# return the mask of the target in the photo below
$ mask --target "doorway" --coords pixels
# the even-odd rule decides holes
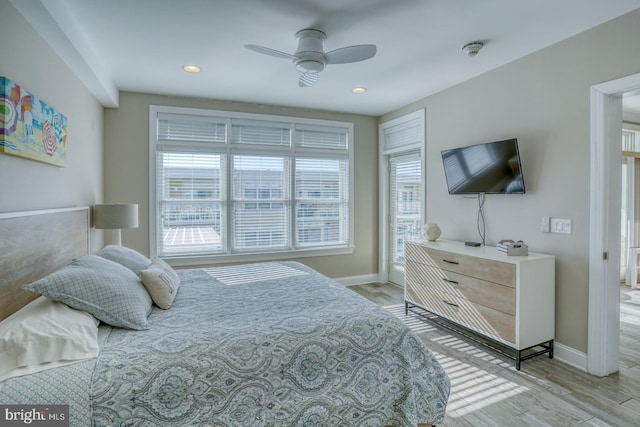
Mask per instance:
[[[425,110],[421,109],[379,125],[379,155],[380,233],[379,268],[378,281],[382,283],[389,282],[404,286],[404,240],[418,237],[424,221],[425,203],[424,187],[425,149]]]
[[[640,123],[640,96],[623,99],[623,113],[622,162],[621,223],[621,243],[620,247],[621,259],[621,282],[632,288],[636,287],[638,280],[638,255],[640,255],[640,199],[637,195],[640,190],[640,124],[633,124],[636,120]],[[629,99],[637,99],[637,114],[630,110],[632,104]],[[638,115],[638,118],[632,121],[625,117]]]
[[[389,274],[388,281],[397,284],[404,284],[405,246],[405,240],[419,239],[422,225],[422,196],[423,192],[422,163],[419,152],[414,152],[398,156],[390,156],[388,160],[389,178],[389,210],[388,233],[389,239],[388,256],[389,264],[388,268]]]
[[[589,315],[587,369],[589,373],[599,376],[605,376],[618,371],[620,344],[619,334],[620,320],[620,236],[621,185],[620,174],[620,142],[622,138],[622,96],[640,93],[640,73],[594,86],[591,89],[591,129],[590,228],[589,279]]]

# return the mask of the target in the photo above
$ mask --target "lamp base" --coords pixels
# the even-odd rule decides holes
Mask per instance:
[[[121,229],[112,229],[111,232],[111,236],[110,243],[116,245],[121,246]]]

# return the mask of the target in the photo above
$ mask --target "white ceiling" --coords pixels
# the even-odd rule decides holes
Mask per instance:
[[[105,106],[117,107],[119,91],[128,91],[211,98],[224,100],[338,111],[378,116],[490,70],[640,7],[640,0],[484,0],[101,0],[10,0],[13,4],[43,36]],[[327,32],[326,51],[354,44],[376,44],[379,51],[374,58],[360,63],[327,66],[314,87],[298,88],[298,73],[289,61],[259,54],[244,48],[243,44],[256,44],[291,53],[296,49],[295,33],[302,28],[316,28]],[[485,47],[476,57],[468,57],[461,50],[462,45],[475,40],[485,41]],[[180,69],[185,64],[200,65],[203,72],[189,75]],[[358,85],[369,89],[365,94],[353,95],[350,90]]]

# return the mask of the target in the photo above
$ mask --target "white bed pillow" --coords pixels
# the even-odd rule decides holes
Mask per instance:
[[[86,359],[97,357],[99,349],[97,339],[99,321],[86,312],[73,309],[62,303],[53,301],[45,297],[41,296],[7,318],[0,322],[0,382],[12,377],[33,373]]]
[[[168,264],[160,258],[156,258],[149,267],[140,273],[142,282],[156,305],[163,309],[168,309],[172,304],[177,292],[180,280],[174,269]]]

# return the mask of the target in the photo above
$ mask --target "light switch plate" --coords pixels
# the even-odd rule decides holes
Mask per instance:
[[[572,221],[569,219],[565,219],[551,218],[550,222],[551,232],[553,233],[568,234],[572,234]]]
[[[549,233],[550,231],[550,218],[548,217],[543,216],[542,218],[541,225],[541,232]]]

